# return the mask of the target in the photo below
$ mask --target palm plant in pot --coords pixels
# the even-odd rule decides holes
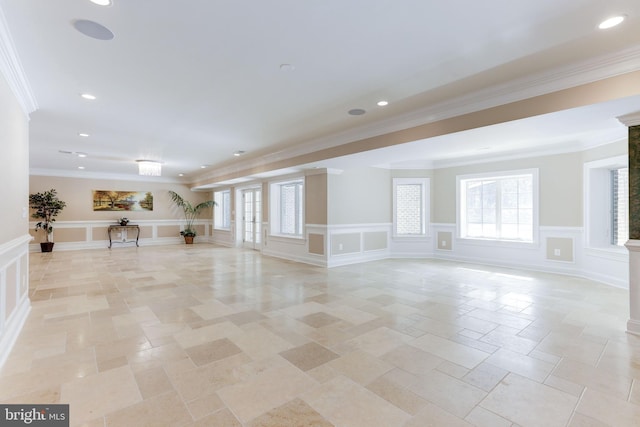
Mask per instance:
[[[63,209],[67,204],[58,198],[55,188],[50,190],[38,193],[34,193],[29,195],[30,208],[34,210],[32,218],[41,220],[34,225],[37,232],[41,228],[44,232],[44,241],[40,243],[42,252],[51,252],[53,248],[54,243],[50,238],[53,231],[53,223],[56,217]]]
[[[184,238],[186,244],[192,244],[196,234],[194,226],[194,222],[204,209],[212,207],[216,205],[216,202],[212,200],[208,200],[195,205],[185,199],[174,191],[169,191],[170,196],[175,205],[181,209],[182,209],[185,219],[185,227],[180,233]]]

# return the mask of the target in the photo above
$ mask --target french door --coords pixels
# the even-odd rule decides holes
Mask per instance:
[[[242,226],[243,246],[247,248],[256,249],[260,249],[261,243],[261,234],[262,218],[261,211],[262,207],[261,192],[261,188],[254,188],[242,190],[242,201],[243,211]]]

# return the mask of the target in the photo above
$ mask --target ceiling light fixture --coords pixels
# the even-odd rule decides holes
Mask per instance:
[[[148,160],[135,160],[138,164],[139,170],[139,175],[146,176],[161,176],[161,171],[162,163],[158,161]]]
[[[100,6],[110,6],[112,3],[112,1],[110,0],[89,0],[93,3]]]
[[[96,96],[88,93],[83,93],[80,95],[83,99],[90,100],[96,100],[97,98]]]
[[[91,136],[87,133],[79,133],[78,136],[85,138]]]
[[[238,157],[244,154],[246,152],[242,150],[237,150],[239,151],[234,152],[234,156]]]
[[[207,166],[205,165],[201,165],[200,168],[203,169],[207,168]]]
[[[615,16],[607,19],[599,24],[598,28],[601,29],[608,29],[614,27],[618,25],[624,21],[625,17],[624,15],[618,15],[620,16]]]
[[[348,114],[351,115],[355,116],[364,115],[366,112],[366,110],[357,108],[356,109],[352,109],[348,111]]]
[[[77,152],[75,153],[78,157],[82,158],[86,158],[88,156],[87,153],[81,152]]]
[[[83,166],[78,166],[78,169],[83,170],[86,168]]]
[[[377,102],[377,105],[383,107],[381,106],[386,106],[388,105],[388,101],[384,100],[380,100],[382,101]]]

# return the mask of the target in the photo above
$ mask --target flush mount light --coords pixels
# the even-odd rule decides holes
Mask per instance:
[[[207,168],[207,165],[201,165],[200,168],[203,169]]]
[[[351,115],[355,116],[364,115],[366,112],[366,110],[357,108],[356,109],[352,109],[348,111],[348,114]]]
[[[161,171],[162,163],[158,161],[148,160],[135,160],[138,164],[139,170],[139,175],[148,176],[161,176]]]
[[[87,133],[79,133],[78,136],[85,138],[91,136]]]
[[[112,1],[110,0],[89,0],[93,3],[100,6],[110,6],[112,3]]]
[[[380,100],[382,101],[377,102],[377,105],[383,107],[381,106],[386,106],[388,105],[388,101],[384,100]]]
[[[79,95],[84,99],[89,100],[95,100],[98,98],[95,95],[87,93],[83,93]]]
[[[83,170],[86,168],[83,166],[78,166],[78,169]]]
[[[88,37],[99,40],[111,40],[114,38],[114,34],[110,30],[104,26],[96,22],[88,20],[79,19],[74,21],[73,25],[76,30]]]
[[[178,175],[179,177],[183,177],[184,175],[184,173],[179,173]]]
[[[618,25],[624,21],[625,17],[624,15],[618,15],[620,16],[615,16],[607,19],[599,24],[598,28],[601,29],[608,29],[614,27]]]
[[[86,158],[88,156],[87,153],[81,152],[75,152],[74,154],[79,157],[84,158]]]
[[[244,154],[246,152],[242,150],[237,150],[239,151],[234,152],[234,156],[238,157]]]

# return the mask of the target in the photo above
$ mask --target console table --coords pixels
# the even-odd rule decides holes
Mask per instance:
[[[108,227],[109,247],[110,249],[113,243],[134,243],[135,241],[136,246],[139,246],[138,241],[140,233],[139,225],[111,225]],[[112,242],[112,232],[115,230],[120,230],[122,238],[123,239],[118,241]],[[127,239],[129,230],[135,230],[136,233],[135,240],[131,239]]]

